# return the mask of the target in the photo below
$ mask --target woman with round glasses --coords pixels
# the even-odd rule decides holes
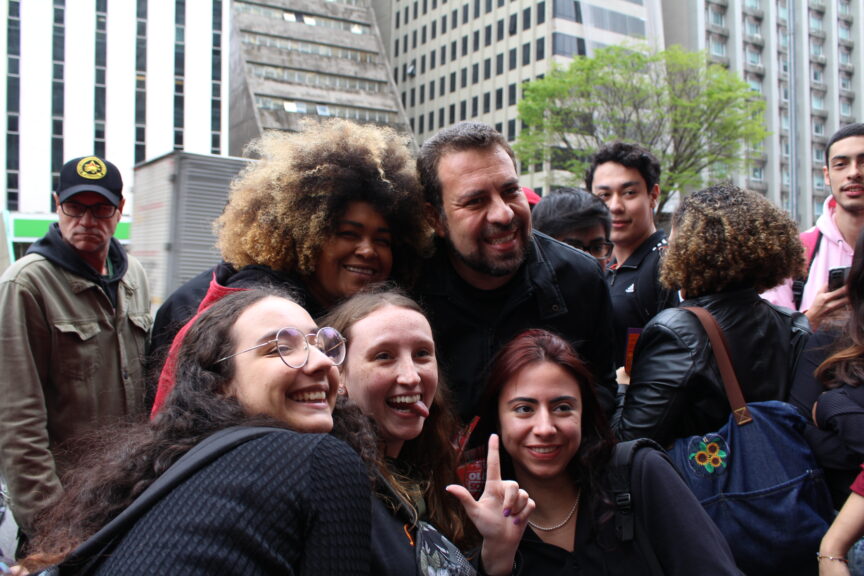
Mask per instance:
[[[456,473],[458,454],[453,444],[458,428],[446,387],[440,380],[431,327],[418,303],[403,294],[384,285],[361,292],[335,308],[323,321],[346,335],[348,350],[341,372],[342,391],[374,422],[383,459],[378,469],[373,506],[371,573],[381,576],[438,573],[465,575],[475,573],[457,548],[471,549],[478,543],[477,532],[483,539],[481,561],[486,575],[509,574],[515,550],[534,504],[515,482],[503,482],[492,473],[488,477],[484,494],[477,503],[460,485]],[[497,454],[497,444],[493,439],[490,451]],[[447,495],[446,490],[456,495],[458,501]]]
[[[89,574],[369,574],[370,492],[366,468],[354,449],[326,433],[332,429],[338,382],[337,366],[345,359],[345,340],[334,328],[318,328],[305,309],[283,296],[254,289],[229,294],[198,316],[183,340],[176,369],[176,384],[158,417],[148,424],[99,435],[103,438],[117,437],[78,469],[63,498],[43,522],[32,546],[41,553],[25,560],[24,566],[32,568],[60,559],[111,520],[182,456],[215,432],[237,426],[266,426],[273,430],[226,451],[173,488],[122,533]]]
[[[226,209],[214,225],[223,262],[175,291],[160,307],[154,320],[151,345],[153,362],[161,365],[177,331],[198,309],[208,291],[264,285],[288,286],[297,293],[300,302],[316,320],[334,305],[370,283],[392,280],[408,287],[414,279],[422,256],[431,251],[432,232],[423,215],[423,201],[409,139],[384,126],[356,124],[347,120],[335,119],[323,123],[309,122],[296,132],[269,132],[251,145],[247,153],[256,158],[232,184]]]

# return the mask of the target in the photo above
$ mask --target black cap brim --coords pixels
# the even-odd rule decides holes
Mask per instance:
[[[105,188],[94,184],[81,184],[79,185],[70,187],[65,189],[58,195],[59,201],[61,204],[67,201],[70,197],[83,192],[93,192],[99,194],[108,200],[114,207],[119,207],[119,204],[122,198],[116,194]]]

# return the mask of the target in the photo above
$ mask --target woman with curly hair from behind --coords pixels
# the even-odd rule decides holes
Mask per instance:
[[[670,243],[661,266],[661,282],[671,289],[680,291],[683,306],[704,307],[716,318],[726,337],[730,355],[747,401],[787,400],[797,360],[811,333],[805,316],[763,301],[759,293],[798,273],[803,265],[803,251],[795,223],[782,211],[759,194],[727,184],[710,187],[685,197],[673,216]],[[619,439],[650,437],[665,445],[679,438],[719,429],[728,419],[730,408],[706,333],[694,314],[680,308],[662,311],[645,326],[635,348],[630,384],[619,399],[612,426]]]
[[[206,292],[191,281],[172,294],[156,315],[151,345],[153,365],[161,365],[162,357],[183,324],[196,312],[227,291],[263,285],[290,287],[315,319],[369,283],[392,280],[407,288],[413,282],[422,256],[431,251],[431,229],[424,218],[422,194],[409,141],[388,127],[358,124],[337,118],[321,123],[307,122],[299,133],[269,132],[250,146],[247,152],[258,157],[232,183],[226,210],[214,223],[223,262],[204,275],[204,285],[209,282]],[[173,356],[169,351],[155,400],[155,413],[170,387],[170,366]]]

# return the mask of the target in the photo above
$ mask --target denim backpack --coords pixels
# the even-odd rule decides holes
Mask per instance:
[[[782,575],[787,576],[816,574],[818,570],[815,552],[833,517],[832,503],[823,473],[802,434],[806,420],[796,408],[784,402],[770,401],[746,404],[731,361],[722,331],[713,316],[706,309],[684,307],[697,316],[708,334],[732,410],[729,421],[717,432],[677,440],[669,451],[671,458],[702,505],[727,539],[739,568],[749,575],[760,576]]]

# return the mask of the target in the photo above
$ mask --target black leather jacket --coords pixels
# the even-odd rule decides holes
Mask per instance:
[[[446,248],[440,246],[435,255],[424,263],[423,273],[416,287],[415,295],[427,311],[435,337],[437,355],[453,395],[457,410],[464,423],[484,411],[483,396],[488,365],[498,349],[518,334],[530,328],[541,328],[555,332],[569,340],[595,374],[600,405],[611,414],[614,404],[615,381],[613,357],[612,311],[608,288],[596,259],[534,230],[525,263],[511,282],[497,291],[484,292],[471,287],[458,276],[449,260]]]
[[[618,396],[618,405],[612,422],[615,433],[621,440],[649,436],[665,446],[675,439],[717,430],[728,420],[730,408],[707,335],[695,315],[678,307],[662,311],[646,325],[636,346],[630,384],[626,391]],[[746,401],[787,400],[799,356],[811,333],[806,317],[800,313],[772,305],[758,296],[754,289],[743,289],[686,300],[680,306],[702,306],[714,315],[725,335],[731,358]]]

